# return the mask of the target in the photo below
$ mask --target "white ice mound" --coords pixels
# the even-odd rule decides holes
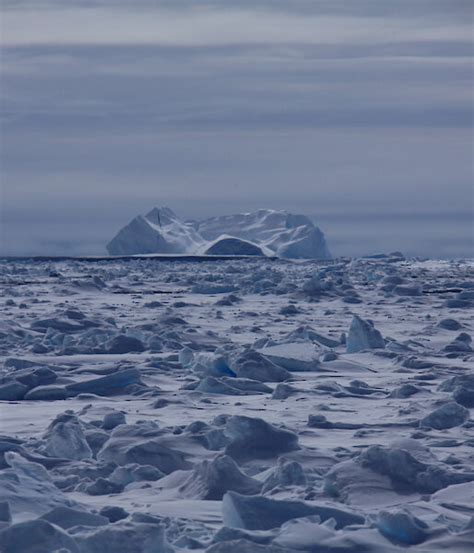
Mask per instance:
[[[270,424],[261,418],[256,418],[235,415],[230,417],[227,421],[225,429],[225,434],[229,437],[230,441],[225,450],[226,454],[238,461],[244,462],[253,459],[264,459],[278,456],[279,454],[288,452],[299,449],[298,440],[298,436],[294,433],[288,430],[280,428]]]
[[[169,442],[159,429],[158,425],[151,421],[144,421],[133,424],[118,425],[112,432],[109,439],[97,454],[97,459],[106,463],[113,462],[121,466],[129,464],[150,465],[158,469],[163,473],[168,474],[176,470],[186,470],[191,468],[190,463],[186,461],[186,455],[182,451],[169,448]]]
[[[205,460],[192,471],[189,476],[179,489],[181,496],[195,499],[212,500],[220,500],[227,491],[232,490],[244,495],[249,495],[258,494],[262,487],[262,483],[248,476],[241,472],[238,466],[232,458],[226,455],[219,455],[212,460]]]
[[[364,524],[364,517],[345,509],[341,509],[328,505],[289,500],[278,500],[260,496],[246,496],[230,491],[224,495],[222,508],[224,525],[229,527],[250,530],[266,530],[279,527],[289,520],[316,515],[323,521],[333,518],[336,522],[336,528],[342,528],[351,524]]]
[[[287,343],[266,347],[258,351],[266,358],[289,371],[314,371],[318,369],[319,365],[319,355],[322,350],[311,343],[297,342],[292,343]]]
[[[123,520],[110,525],[91,528],[81,528],[76,532],[75,537],[81,553],[173,553],[174,549],[168,545],[165,535],[165,528],[154,521],[151,523]]]
[[[13,517],[26,519],[41,515],[57,507],[64,506],[75,506],[74,501],[68,499],[66,495],[56,487],[47,470],[41,465],[27,460],[17,453],[9,451],[5,453],[5,461],[9,467],[0,472],[0,497],[9,504]]]
[[[172,210],[166,207],[152,209],[146,216],[137,216],[127,225],[119,231],[117,235],[107,244],[107,251],[112,255],[154,254],[152,253],[175,254],[195,252],[204,242],[191,224],[181,221]]]
[[[19,553],[60,552],[79,553],[79,547],[74,539],[60,528],[44,520],[38,519],[19,523],[11,526],[0,532],[0,550],[3,553]]]
[[[66,413],[62,413],[56,417],[50,425],[45,435],[45,444],[44,451],[48,456],[76,460],[86,460],[92,458],[92,452],[88,444],[79,420],[76,416]]]
[[[139,215],[123,228],[118,233],[107,245],[108,254],[118,255],[151,254],[155,253],[168,254],[245,255],[275,255],[285,258],[329,259],[331,255],[322,232],[309,218],[303,215],[295,215],[287,212],[264,209],[255,212],[215,217],[192,223],[180,220],[171,209],[164,207],[154,209],[144,216]]]

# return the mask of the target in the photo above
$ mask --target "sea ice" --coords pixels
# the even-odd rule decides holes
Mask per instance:
[[[415,553],[469,552],[474,542],[474,471],[472,462],[474,389],[472,261],[403,260],[400,255],[380,255],[357,259],[289,261],[266,257],[222,259],[186,256],[175,259],[152,256],[126,259],[0,260],[3,299],[0,303],[0,492],[0,551],[36,553],[103,553],[211,552],[288,553],[320,551],[327,553],[395,553],[408,548]],[[183,223],[160,212],[149,214],[154,240],[158,234],[174,247],[203,249],[232,225],[241,238],[276,253],[289,237],[307,239],[306,220],[268,211],[205,223]],[[412,297],[398,294],[396,286],[420,288],[421,294]],[[248,231],[259,239],[244,234],[249,220],[258,227]],[[353,316],[355,331],[345,337]]]
[[[53,420],[44,436],[45,444],[44,442],[43,450],[48,456],[74,460],[92,459],[92,451],[88,444],[79,420],[75,415],[67,413],[63,413]]]
[[[182,497],[187,497],[196,499],[213,500],[221,500],[225,493],[230,490],[246,495],[258,494],[262,487],[262,483],[242,473],[233,459],[226,455],[220,455],[209,461],[205,460],[197,467],[193,470],[189,476],[179,487],[179,492]]]
[[[230,456],[238,461],[245,461],[251,459],[263,459],[275,456],[279,454],[298,449],[298,436],[289,430],[278,428],[259,418],[253,418],[245,416],[232,416],[227,421],[225,428],[225,433],[231,438],[231,442],[226,446],[226,453]]]
[[[409,513],[401,511],[391,512],[385,511],[381,511],[378,516],[376,526],[382,534],[396,543],[403,544],[410,546],[419,544],[424,542],[429,535],[428,526],[422,521],[414,517]]]
[[[167,474],[179,469],[189,469],[190,465],[186,460],[186,455],[181,451],[172,449],[163,443],[162,434],[155,425],[148,423],[129,425],[120,425],[113,430],[108,441],[104,445],[97,455],[98,460],[114,462],[120,465],[135,463],[142,465],[152,465]]]
[[[231,364],[232,368],[239,377],[252,379],[264,382],[281,382],[291,379],[291,373],[287,370],[279,366],[268,359],[260,353],[249,349],[240,354]]]
[[[420,426],[424,427],[428,427],[440,430],[451,428],[463,424],[469,417],[469,410],[453,401],[445,404],[420,420]]]
[[[56,507],[63,506],[74,506],[75,502],[57,488],[47,470],[37,463],[30,462],[15,452],[7,452],[4,457],[9,467],[0,471],[0,496],[3,501],[8,501],[14,519],[23,518],[29,518],[33,515],[41,515]]]
[[[16,524],[9,527],[0,532],[0,550],[4,553],[53,553],[55,552],[82,553],[79,548],[75,540],[59,527],[41,519],[37,519]]]
[[[226,526],[251,530],[264,530],[279,527],[288,520],[315,515],[319,516],[321,520],[335,519],[336,528],[342,528],[348,525],[359,524],[364,524],[365,520],[363,516],[355,514],[347,510],[306,502],[271,499],[263,496],[246,496],[233,492],[227,492],[223,499],[223,519]]]
[[[41,516],[40,518],[63,529],[68,529],[77,526],[102,526],[108,524],[108,519],[103,516],[87,512],[87,511],[76,509],[69,507],[61,506],[55,508]]]
[[[350,353],[358,352],[366,349],[381,348],[385,348],[385,343],[381,334],[374,326],[371,321],[365,320],[356,315],[354,315],[349,331],[347,339],[347,352]]]
[[[322,350],[317,348],[311,343],[303,343],[298,342],[292,343],[285,342],[284,344],[276,345],[261,349],[260,352],[266,358],[289,371],[314,371],[318,369],[319,365],[319,356]]]
[[[82,393],[91,393],[102,396],[107,396],[122,393],[130,386],[135,384],[142,385],[140,370],[134,368],[119,370],[114,373],[101,377],[66,385],[66,388],[71,395],[76,395]]]

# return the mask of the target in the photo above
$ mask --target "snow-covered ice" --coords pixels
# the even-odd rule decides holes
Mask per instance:
[[[246,259],[125,257],[120,259],[0,260],[0,551],[7,553],[177,553],[190,551],[213,553],[377,552],[464,553],[474,550],[474,354],[473,350],[474,262],[410,260],[397,253],[360,259],[319,260],[250,256],[253,246],[278,257],[309,257],[318,235],[300,216],[268,211],[183,223],[169,210],[159,209],[133,221],[113,242],[114,253],[125,254],[138,245],[156,252],[157,239],[168,253],[201,252],[212,244],[219,255],[245,251]],[[219,238],[225,234],[239,240],[226,243]]]

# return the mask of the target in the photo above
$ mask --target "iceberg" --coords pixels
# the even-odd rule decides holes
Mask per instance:
[[[254,212],[215,217],[199,221],[189,222],[183,221],[168,207],[156,207],[144,216],[139,215],[119,231],[106,247],[109,255],[170,254],[260,256],[277,256],[283,258],[318,259],[330,259],[331,255],[323,233],[309,217],[268,209],[262,209]]]

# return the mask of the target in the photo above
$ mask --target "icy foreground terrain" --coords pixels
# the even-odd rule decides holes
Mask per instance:
[[[116,235],[107,245],[107,251],[112,255],[126,255],[160,253],[165,254],[245,255],[254,256],[276,256],[291,259],[330,259],[331,255],[322,232],[308,217],[269,209],[262,209],[255,212],[216,217],[201,221],[189,222],[182,221],[169,207],[153,208],[146,216],[137,216]]]
[[[0,552],[5,553],[151,553],[192,551],[213,553],[368,552],[466,552],[474,550],[474,361],[473,344],[474,264],[470,262],[415,262],[397,256],[334,262],[294,262],[260,259],[200,262],[148,259],[42,262],[1,261],[2,292],[0,328]]]

